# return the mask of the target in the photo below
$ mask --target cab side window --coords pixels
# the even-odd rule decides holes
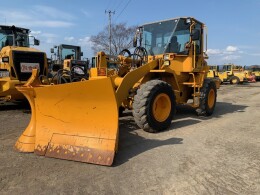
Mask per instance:
[[[202,42],[201,37],[200,35],[199,40],[196,40],[195,43],[196,54],[201,54],[201,46]],[[201,35],[201,31],[202,27],[201,24],[197,23],[195,26],[195,29],[199,30],[199,31]]]

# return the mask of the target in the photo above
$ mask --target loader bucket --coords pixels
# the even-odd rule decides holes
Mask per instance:
[[[58,85],[52,85],[40,87],[33,87],[34,93],[27,93],[26,97],[30,99],[31,104],[34,116],[30,119],[35,121],[30,121],[30,128],[35,127],[34,135],[35,137],[34,152],[37,154],[57,158],[85,162],[103,165],[112,165],[115,152],[117,150],[118,134],[118,108],[115,95],[115,91],[110,78],[78,82]],[[32,87],[24,87],[20,90],[23,94],[26,90],[31,91]],[[16,148],[20,151],[23,151],[21,144]]]

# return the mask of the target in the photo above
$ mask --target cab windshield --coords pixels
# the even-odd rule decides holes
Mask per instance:
[[[231,71],[232,67],[231,65],[224,65],[223,68],[223,70],[227,71]]]
[[[210,70],[218,70],[218,67],[216,66],[209,66]]]
[[[260,71],[260,68],[252,68],[252,71]]]
[[[61,57],[62,55],[62,60],[67,59],[71,59],[73,57],[74,60],[75,56],[75,50],[74,49],[64,48],[62,49],[62,53]]]
[[[190,29],[189,31],[190,24],[186,23],[186,19],[182,18],[178,18],[180,19],[176,19],[149,24],[143,26],[143,45],[147,51],[149,55],[156,55],[166,53],[188,54],[186,50],[185,52],[185,44],[190,41]]]
[[[73,59],[80,60],[80,48],[78,46],[62,45],[60,48],[61,60],[68,59]]]
[[[18,32],[14,33],[12,30],[8,29],[0,29],[0,47],[1,49],[6,46],[14,46],[29,47],[29,37],[27,33]]]

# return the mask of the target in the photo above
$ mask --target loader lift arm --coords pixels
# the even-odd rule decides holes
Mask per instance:
[[[155,60],[142,66],[141,67],[134,70],[125,75],[126,76],[122,78],[118,77],[114,79],[118,79],[122,80],[116,91],[117,103],[118,107],[122,104],[123,100],[129,95],[129,91],[134,85],[136,83],[148,73],[152,70],[159,66],[159,60]]]

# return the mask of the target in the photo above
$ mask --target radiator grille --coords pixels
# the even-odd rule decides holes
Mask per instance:
[[[30,78],[31,74],[31,72],[22,72],[21,69],[21,63],[28,63],[32,64],[34,63],[38,63],[40,68],[40,74],[41,76],[44,72],[44,53],[40,52],[35,52],[17,51],[13,51],[13,63],[17,74],[18,80],[22,81],[26,81]]]

